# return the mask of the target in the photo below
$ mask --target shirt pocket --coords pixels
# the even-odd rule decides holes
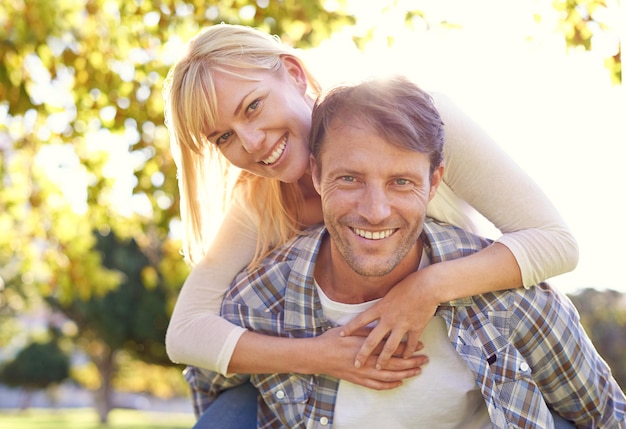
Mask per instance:
[[[313,388],[310,376],[297,375],[291,374],[276,374],[264,378],[258,386],[265,404],[270,411],[277,417],[288,427],[301,427],[305,416],[305,410],[313,391]]]
[[[535,427],[552,427],[550,423],[549,410],[541,392],[532,377],[532,370],[524,357],[511,344],[487,358],[495,386],[494,391],[500,404],[503,405],[510,427],[524,427],[524,419],[530,417],[532,421],[545,422],[545,426],[531,426]]]
[[[311,394],[312,388],[310,377],[301,375],[287,374],[280,374],[273,377],[275,380],[262,383],[271,387],[263,390],[262,396],[269,401],[273,401],[286,404],[297,403],[303,403],[307,401]]]

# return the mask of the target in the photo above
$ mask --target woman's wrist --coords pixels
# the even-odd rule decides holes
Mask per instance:
[[[447,280],[445,266],[445,262],[430,265],[420,270],[415,273],[416,279],[416,287],[423,289],[420,294],[425,299],[433,305],[437,306],[442,303],[449,301],[449,284],[446,283]]]
[[[420,279],[428,290],[430,296],[438,300],[438,304],[485,293],[521,287],[522,283],[520,270],[516,260],[508,248],[502,244],[496,243],[476,253],[456,259],[433,264],[423,269],[425,275]]]

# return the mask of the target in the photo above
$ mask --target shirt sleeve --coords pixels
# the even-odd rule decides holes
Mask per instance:
[[[476,232],[475,224],[476,215],[481,215],[497,228],[502,235],[496,240],[508,247],[516,259],[521,271],[524,286],[529,287],[547,279],[573,270],[578,262],[578,248],[576,240],[553,204],[541,189],[493,140],[486,132],[447,97],[437,93],[432,96],[445,124],[445,147],[444,152],[445,170],[442,185],[429,205],[428,214],[437,219]]]
[[[252,259],[256,247],[257,230],[241,204],[236,200],[227,213],[216,236],[202,261],[194,267],[185,282],[177,299],[166,335],[166,347],[169,358],[173,361],[203,368],[225,375],[233,352],[238,340],[246,330],[220,317],[220,309],[223,297],[235,277]]]
[[[220,394],[225,390],[235,387],[244,383],[249,380],[249,376],[244,374],[235,374],[229,377],[226,377],[218,373],[204,369],[191,366],[188,366],[183,372],[184,377],[188,383],[190,390],[190,394],[193,407],[196,418],[200,418],[205,411],[212,405]]]
[[[526,293],[524,300],[514,303],[516,317],[512,319],[511,331],[513,335],[512,341],[529,363],[532,369],[532,377],[539,388],[547,404],[562,417],[575,423],[577,427],[600,428],[626,428],[626,397],[612,375],[609,367],[599,354],[586,334],[580,322],[577,310],[565,295],[543,284]]]

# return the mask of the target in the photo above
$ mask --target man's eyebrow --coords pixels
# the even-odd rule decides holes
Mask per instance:
[[[254,89],[253,89],[247,93],[242,97],[240,101],[236,107],[234,112],[234,116],[237,116],[241,110],[243,106],[244,100],[246,100],[250,94],[254,92],[256,90]],[[217,130],[211,133],[212,134],[207,135],[207,139],[210,140],[214,137],[218,135],[221,131]]]

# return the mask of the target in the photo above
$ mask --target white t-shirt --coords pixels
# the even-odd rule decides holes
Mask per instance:
[[[420,375],[407,380],[398,388],[380,391],[366,388],[343,380],[340,381],[334,413],[333,428],[338,429],[356,428],[363,429],[391,428],[395,429],[410,428],[484,429],[492,427],[485,402],[472,372],[449,341],[445,321],[436,315],[426,326],[421,338],[425,348],[418,353],[429,356],[429,363],[423,367]],[[325,317],[334,322],[343,325],[374,304],[377,300],[359,304],[346,304],[334,301],[327,297],[318,285],[316,284]],[[428,260],[424,253],[422,261]]]

